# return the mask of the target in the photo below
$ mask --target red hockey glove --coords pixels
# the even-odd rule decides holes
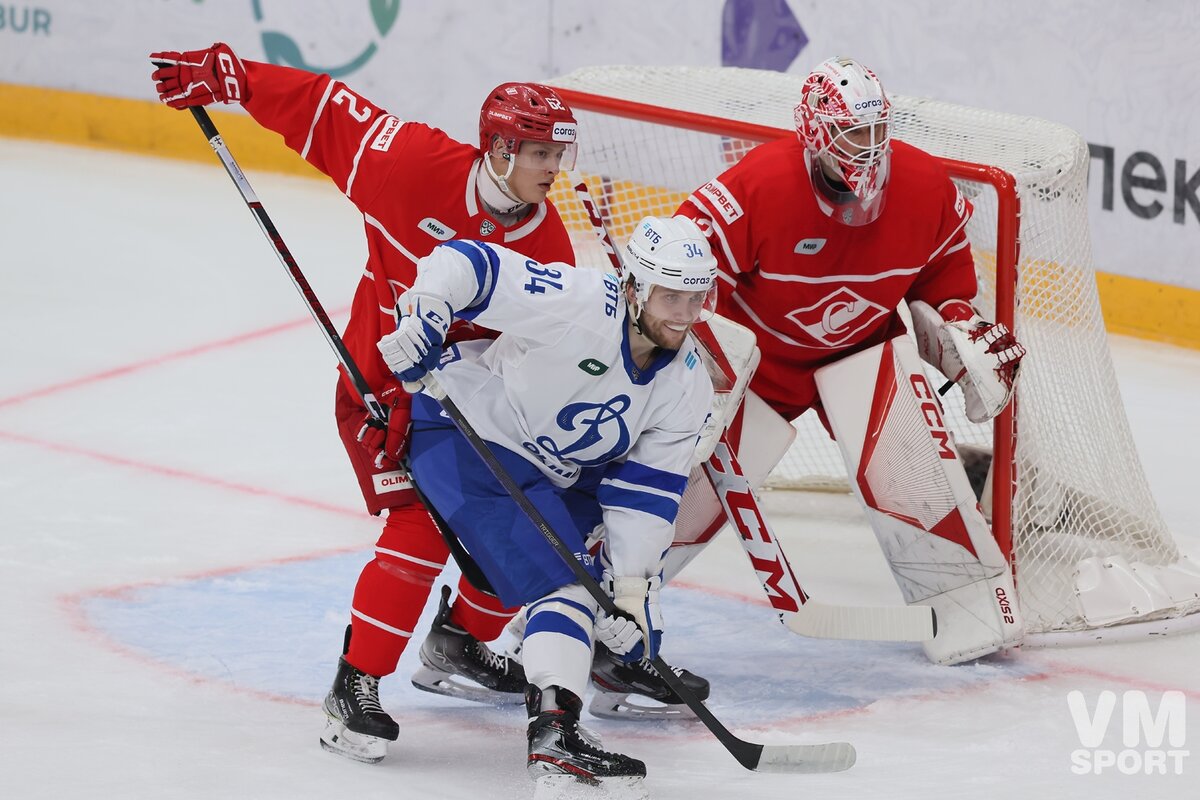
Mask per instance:
[[[376,468],[390,470],[397,469],[407,450],[411,415],[411,397],[397,384],[389,385],[377,398],[382,405],[389,408],[388,423],[383,423],[364,411],[362,424],[356,438]]]
[[[151,61],[162,66],[152,74],[160,100],[172,108],[181,109],[189,107],[207,105],[214,102],[239,103],[249,99],[250,94],[244,66],[229,46],[223,43],[216,43],[208,49],[182,52],[167,51],[151,53]]]

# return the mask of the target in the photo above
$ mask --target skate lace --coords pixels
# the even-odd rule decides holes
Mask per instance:
[[[363,711],[369,713],[384,713],[378,698],[378,687],[379,679],[370,675],[363,674],[354,682],[354,689],[356,700]]]
[[[503,674],[507,674],[509,669],[508,659],[504,656],[496,654],[482,642],[476,641],[474,649],[479,660],[483,665],[492,670]]]
[[[574,733],[584,746],[591,749],[594,753],[602,755],[608,755],[608,752],[604,750],[601,738],[596,732],[576,721],[574,724]]]
[[[659,675],[658,671],[650,660],[646,659],[642,659],[641,664],[642,668],[649,673],[656,676]],[[685,671],[683,668],[671,665],[669,665],[670,670],[677,678],[682,679]]]
[[[567,714],[559,712],[560,716],[556,724],[565,735],[574,740],[577,747],[593,756],[604,758],[613,756],[614,753],[604,750],[600,736],[590,729],[582,725],[578,720]]]

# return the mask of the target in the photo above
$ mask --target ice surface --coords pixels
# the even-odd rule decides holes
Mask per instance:
[[[381,766],[364,766],[320,750],[321,698],[332,678],[353,583],[380,526],[364,513],[331,420],[335,360],[219,163],[192,164],[0,139],[0,631],[0,797],[13,798],[527,797],[522,709],[480,707],[412,690],[413,647],[382,686],[384,704],[402,725],[401,737]],[[733,540],[724,534],[664,596],[669,628],[664,654],[713,680],[712,710],[737,732],[755,741],[813,743],[847,738],[859,747],[858,765],[832,777],[746,773],[699,725],[588,721],[609,746],[645,759],[653,798],[791,798],[1196,797],[1200,763],[1200,635],[1070,650],[1032,650],[966,667],[927,665],[918,646],[805,640],[777,625]],[[1200,442],[1194,415],[1200,390],[1200,353],[1114,337],[1120,385],[1153,489],[1183,549],[1200,558],[1193,457]],[[770,493],[766,505],[805,587],[835,602],[892,603],[900,598],[850,497]],[[1193,721],[1182,750],[1183,775],[1073,775],[1071,756],[1081,745],[1066,697],[1081,690],[1093,711],[1100,691],[1146,690],[1154,709],[1164,690],[1185,691]],[[360,218],[331,184],[253,173],[252,182],[317,293],[340,326],[365,258]],[[1119,705],[1101,747],[1122,751]]]

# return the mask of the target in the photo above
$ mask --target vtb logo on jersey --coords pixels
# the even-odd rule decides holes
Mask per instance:
[[[855,336],[869,327],[889,312],[883,307],[864,298],[846,287],[842,286],[813,305],[789,312],[786,316],[801,328],[813,339],[827,346],[836,346],[852,341]]]

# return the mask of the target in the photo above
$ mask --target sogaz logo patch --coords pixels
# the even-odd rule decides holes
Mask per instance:
[[[590,375],[595,376],[601,375],[608,370],[608,366],[593,358],[587,358],[577,364],[579,368]]]

